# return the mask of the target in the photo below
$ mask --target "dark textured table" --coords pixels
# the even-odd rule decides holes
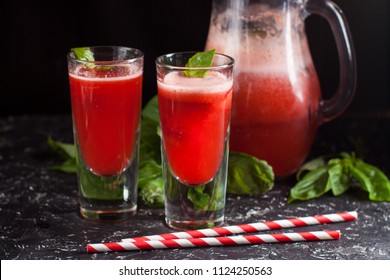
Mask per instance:
[[[106,224],[87,221],[79,216],[78,211],[76,175],[48,170],[49,166],[59,163],[60,159],[51,151],[47,144],[48,135],[65,142],[72,142],[71,120],[69,116],[20,116],[0,119],[0,259],[190,259],[264,259],[273,260],[298,259],[346,259],[350,260],[363,259],[390,259],[390,203],[379,203],[369,201],[366,193],[356,188],[339,197],[326,195],[318,199],[292,204],[287,203],[288,190],[294,183],[294,177],[277,181],[272,191],[258,196],[228,196],[226,210],[226,224],[234,224],[312,215],[354,210],[358,211],[358,220],[351,222],[305,227],[299,230],[341,229],[342,239],[334,241],[247,245],[241,246],[124,252],[89,254],[85,252],[85,244],[114,241],[133,236],[156,234],[169,231],[163,221],[163,209],[150,209],[140,202],[137,215],[128,221]],[[355,149],[365,154],[366,161],[379,167],[389,176],[390,170],[389,143],[390,120],[388,116],[369,118],[359,118],[345,117],[321,126],[311,153],[310,157]],[[287,232],[295,229],[286,229]]]

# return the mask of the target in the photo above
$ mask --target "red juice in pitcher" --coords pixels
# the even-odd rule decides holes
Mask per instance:
[[[319,106],[321,98],[320,87],[316,72],[314,68],[306,39],[302,34],[303,25],[289,26],[291,20],[299,19],[299,9],[292,9],[287,13],[278,10],[279,6],[256,4],[250,5],[251,9],[240,9],[240,3],[231,1],[231,5],[224,9],[214,9],[212,15],[206,49],[214,49],[234,57],[236,61],[234,76],[234,90],[232,104],[230,143],[230,150],[246,153],[268,162],[272,166],[276,176],[286,176],[296,171],[304,161],[311,147],[320,121]],[[224,24],[227,20],[229,25]]]
[[[281,176],[289,174],[301,165],[309,151],[313,142],[318,124],[317,109],[320,93],[317,79],[311,76],[309,72],[299,74],[294,83],[287,73],[258,72],[239,72],[236,77],[237,86],[233,99],[230,145],[231,150],[242,152],[264,159],[272,166],[276,175]]]

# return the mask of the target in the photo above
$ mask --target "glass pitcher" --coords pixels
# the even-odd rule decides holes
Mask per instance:
[[[333,119],[345,110],[353,97],[355,89],[356,75],[354,50],[347,23],[341,11],[333,2],[326,0],[213,0],[212,11],[206,49],[215,49],[219,52],[227,54],[235,58],[236,64],[234,80],[233,102],[230,137],[230,151],[244,152],[265,160],[273,167],[276,176],[286,176],[296,171],[304,161],[314,140],[317,128],[322,123]],[[329,22],[335,38],[339,56],[340,74],[339,85],[335,94],[328,101],[321,98],[320,85],[310,52],[305,32],[304,19],[311,14],[321,15]]]

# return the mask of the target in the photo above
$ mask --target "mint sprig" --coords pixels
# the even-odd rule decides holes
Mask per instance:
[[[210,67],[212,64],[216,49],[214,49],[207,51],[203,52],[199,52],[190,58],[185,67],[192,68],[199,68]],[[208,70],[202,69],[196,70],[198,69],[193,69],[189,70],[184,70],[184,75],[188,77],[198,77],[203,78],[207,74]]]
[[[89,47],[81,47],[77,48],[72,48],[71,50],[74,54],[76,59],[86,61],[95,61],[95,59],[93,53]],[[95,64],[91,63],[86,63],[86,66],[91,69],[95,67]]]
[[[386,175],[378,168],[365,162],[361,159],[356,157],[354,153],[341,153],[339,157],[330,159],[326,161],[322,158],[317,158],[303,165],[297,175],[298,182],[290,191],[290,195],[288,201],[291,202],[298,200],[307,200],[319,197],[331,190],[334,196],[338,196],[344,193],[350,188],[355,185],[359,185],[361,189],[367,192],[370,200],[375,201],[386,201],[390,202],[390,182]]]
[[[92,52],[89,47],[82,47],[78,48],[72,48],[71,50],[74,54],[77,59],[87,61],[95,61],[94,56]]]

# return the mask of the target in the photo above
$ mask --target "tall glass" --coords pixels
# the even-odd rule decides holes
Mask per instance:
[[[175,229],[194,229],[211,227],[223,224],[224,216],[228,155],[228,145],[233,79],[232,73],[234,60],[226,55],[216,54],[211,67],[201,68],[191,68],[185,67],[187,61],[196,53],[192,52],[176,53],[160,56],[156,60],[159,108],[162,133],[162,149],[163,175],[165,194],[165,218],[168,226]],[[201,69],[207,71],[206,77],[191,77],[185,76],[184,71],[197,71]]]
[[[109,221],[122,220],[127,218],[136,212],[137,204],[137,191],[138,159],[143,68],[143,53],[136,49],[112,46],[90,47],[94,60],[78,60],[72,51],[67,55],[72,111],[74,137],[77,153],[78,181],[80,196],[80,211],[82,216],[88,219],[99,221]]]

